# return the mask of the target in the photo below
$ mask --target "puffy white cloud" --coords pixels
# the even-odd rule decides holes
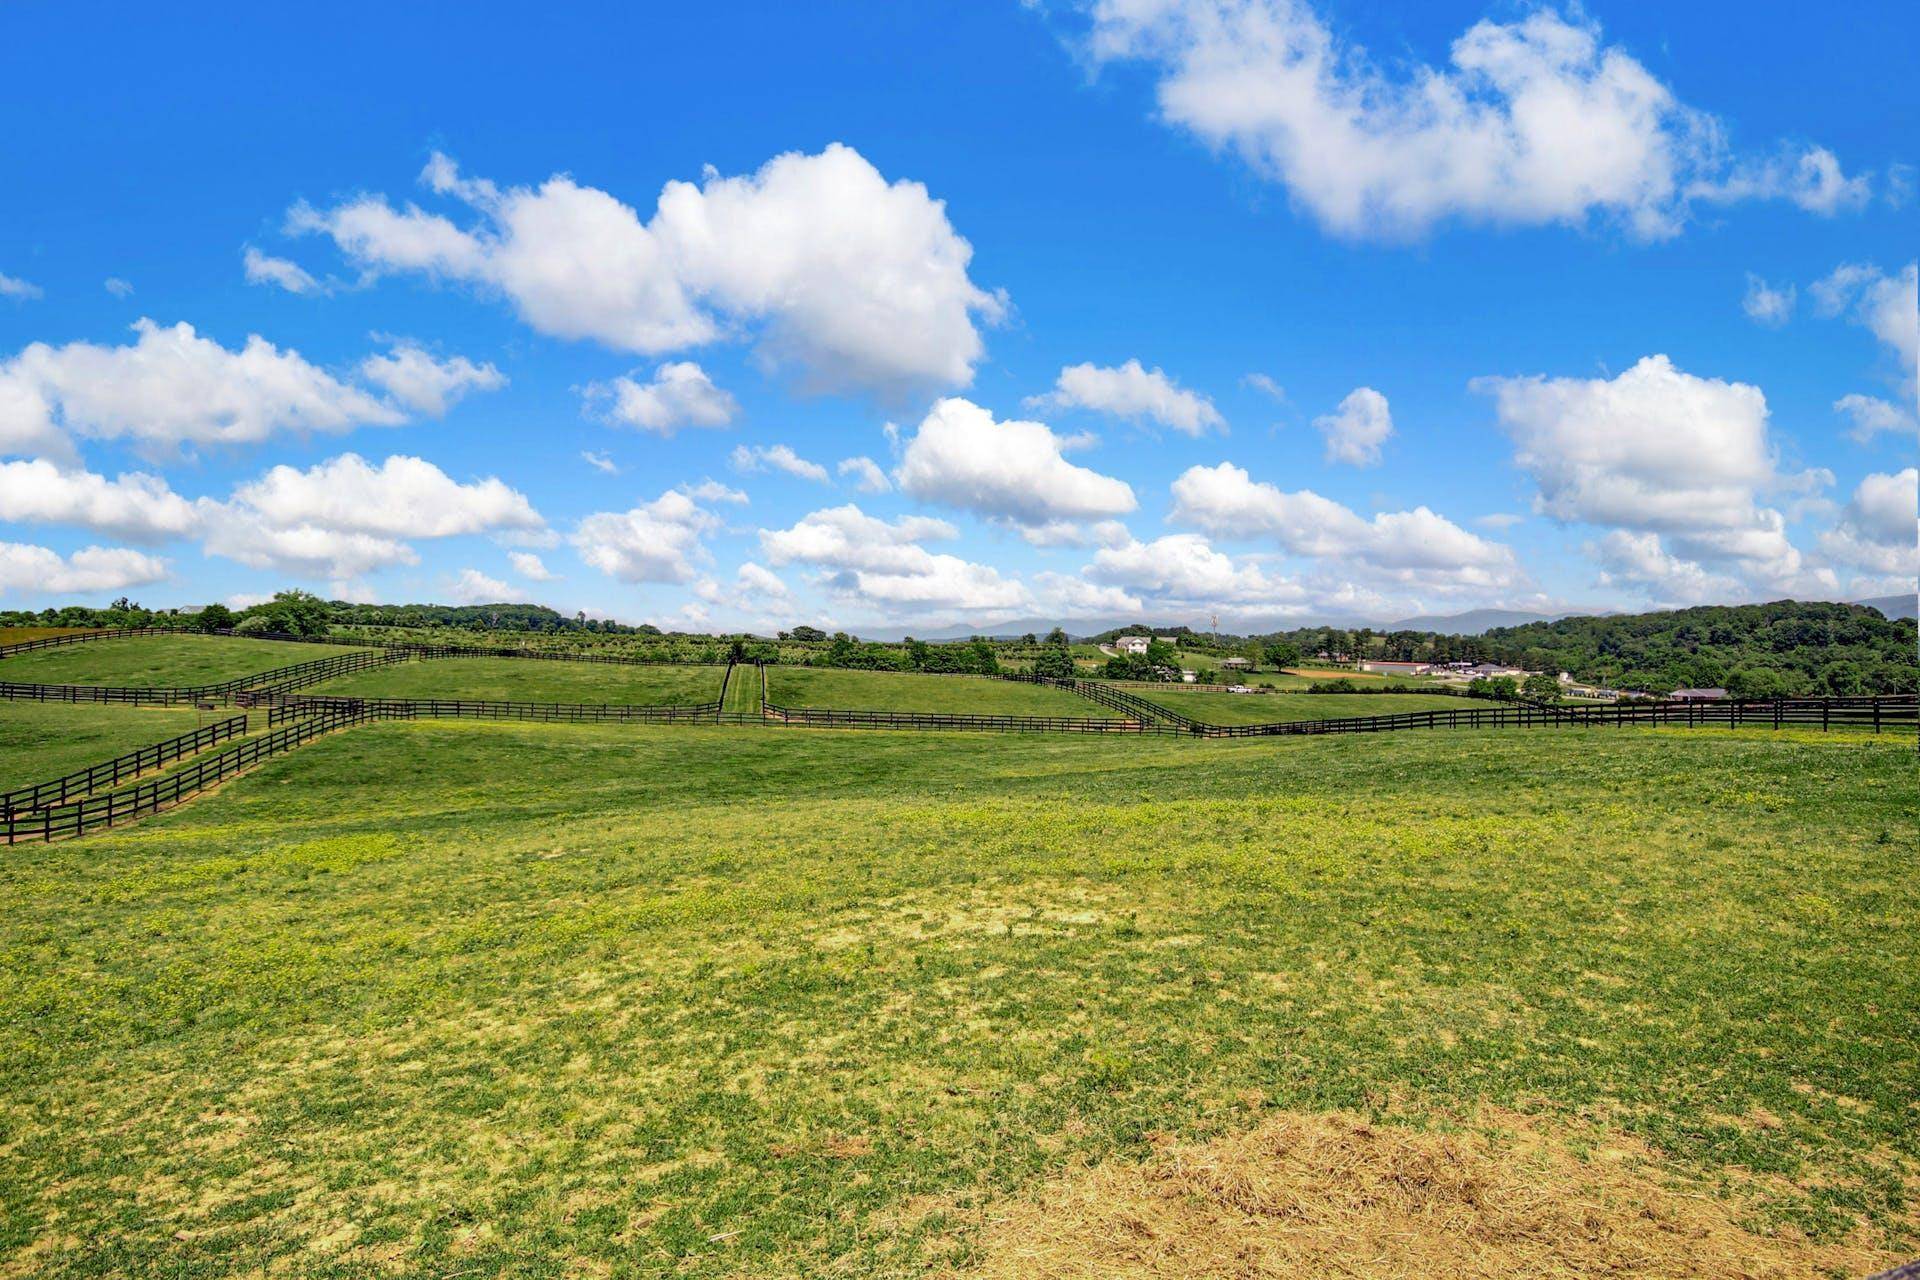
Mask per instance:
[[[1324,436],[1326,460],[1364,467],[1380,463],[1383,446],[1394,430],[1389,405],[1385,396],[1370,387],[1358,387],[1346,396],[1333,414],[1315,417],[1313,425]]]
[[[1053,392],[1027,400],[1028,407],[1083,408],[1132,421],[1149,420],[1196,437],[1210,429],[1225,427],[1225,421],[1207,397],[1183,388],[1159,368],[1145,369],[1137,358],[1116,367],[1101,367],[1088,363],[1062,367]]]
[[[135,343],[112,348],[79,341],[60,347],[35,342],[0,364],[0,449],[63,456],[72,454],[66,432],[97,438],[129,438],[160,449],[189,444],[239,444],[259,442],[280,431],[342,432],[364,425],[397,425],[407,420],[401,410],[255,335],[237,352],[198,335],[186,322],[164,328],[145,318],[135,323]]]
[[[1844,264],[1809,288],[1819,312],[1829,316],[1845,314],[1853,322],[1867,328],[1892,356],[1896,366],[1895,382],[1901,389],[1903,399],[1912,404],[1920,395],[1920,266],[1910,262],[1898,274],[1888,275],[1875,266],[1863,264]]]
[[[372,271],[411,271],[482,286],[507,296],[530,326],[555,336],[592,339],[627,352],[662,353],[711,341],[744,324],[758,324],[761,351],[773,360],[796,362],[816,387],[897,389],[966,385],[983,350],[973,318],[996,319],[1005,305],[967,278],[971,247],[949,224],[944,207],[919,182],[889,182],[856,151],[836,143],[817,155],[782,154],[751,175],[666,183],[650,221],[608,193],[555,175],[535,190],[462,177],[451,160],[436,154],[421,175],[431,190],[464,201],[480,218],[471,230],[410,205],[397,211],[382,198],[366,197],[323,212],[297,206],[288,219],[293,230],[324,232],[361,266]]]
[[[989,411],[959,397],[937,401],[905,446],[894,477],[903,491],[917,498],[1023,524],[1043,524],[1051,520],[1096,518],[1130,513],[1137,505],[1132,489],[1124,482],[1066,461],[1061,450],[1069,443],[1039,422],[995,420]]]
[[[515,552],[507,554],[515,573],[525,580],[536,582],[546,582],[555,580],[556,576],[547,567],[539,556],[530,552]]]
[[[908,516],[892,523],[866,514],[855,504],[814,511],[786,530],[761,529],[759,539],[769,560],[777,565],[799,562],[841,569],[901,571],[923,563],[927,553],[918,544],[922,541],[952,539],[959,533],[949,522],[929,517]]]
[[[28,281],[0,272],[0,298],[11,298],[17,300],[37,299],[44,296],[42,289]]]
[[[773,470],[818,483],[830,483],[830,477],[825,467],[797,455],[791,447],[784,444],[777,444],[770,446],[737,446],[732,452],[730,461],[736,469],[746,472]]]
[[[1213,467],[1193,466],[1174,481],[1172,520],[1196,526],[1219,537],[1270,540],[1290,554],[1336,562],[1350,573],[1426,584],[1438,590],[1450,587],[1507,588],[1525,580],[1510,548],[1469,532],[1425,507],[1364,518],[1341,504],[1309,490],[1286,492],[1271,484],[1252,480],[1248,472],[1228,462]]]
[[[498,390],[508,381],[491,363],[477,364],[460,355],[441,362],[415,343],[401,342],[394,345],[388,354],[368,356],[359,366],[363,379],[385,389],[393,398],[417,412],[440,418],[468,392]]]
[[[249,244],[243,250],[243,269],[248,283],[272,285],[294,294],[310,294],[326,292],[326,287],[302,267],[288,259],[267,255]]]
[[[745,594],[770,599],[787,599],[790,593],[785,583],[775,574],[761,565],[750,561],[742,563],[739,567],[736,580],[739,589]]]
[[[1741,593],[1741,584],[1731,577],[1712,573],[1697,562],[1673,556],[1666,550],[1659,535],[1615,529],[1587,548],[1601,566],[1600,585],[1635,590],[1662,604],[1690,604],[1732,600]]]
[[[584,392],[589,405],[597,408],[603,420],[611,424],[630,426],[668,436],[681,426],[722,427],[731,422],[738,408],[733,396],[715,385],[697,362],[666,362],[657,368],[652,382],[641,384],[629,376],[588,384]]]
[[[468,484],[457,483],[432,463],[417,457],[394,455],[375,468],[358,455],[347,452],[303,471],[282,464],[235,491],[235,500],[280,527],[308,524],[408,537],[440,537],[513,529],[539,529],[545,523],[523,495],[493,476]]]
[[[872,458],[864,456],[857,456],[840,460],[836,470],[841,477],[850,477],[855,488],[861,493],[878,494],[890,491],[892,486],[885,473]]]
[[[1540,488],[1535,509],[1557,520],[1661,535],[1660,550],[1680,564],[1695,562],[1730,573],[1756,591],[1810,592],[1831,589],[1832,574],[1810,566],[1787,536],[1783,514],[1759,501],[1766,492],[1816,489],[1832,479],[1820,470],[1793,477],[1779,473],[1769,435],[1766,399],[1758,387],[1689,375],[1656,354],[1610,380],[1542,377],[1477,379],[1474,388],[1494,397],[1501,424],[1516,443],[1516,460]],[[1668,567],[1664,575],[1641,574],[1640,581],[1683,584],[1685,570]]]
[[[1241,604],[1281,612],[1304,597],[1298,583],[1272,577],[1253,562],[1234,559],[1212,547],[1206,538],[1197,534],[1172,534],[1144,543],[1130,538],[1125,544],[1098,549],[1086,572],[1091,581],[1119,588],[1168,605],[1194,608]]]
[[[617,580],[633,583],[684,583],[695,577],[694,563],[707,558],[703,536],[720,526],[717,518],[686,493],[669,489],[654,501],[642,503],[627,511],[595,513],[580,520],[571,540],[583,562]]]
[[[1770,327],[1780,327],[1789,319],[1796,303],[1797,291],[1791,283],[1777,288],[1750,271],[1746,277],[1746,289],[1742,304],[1744,313],[1755,322]]]
[[[1920,469],[1910,467],[1895,474],[1869,474],[1860,482],[1835,528],[1821,535],[1820,548],[1838,561],[1879,574],[1904,576],[1909,585],[1920,570]]]
[[[1616,219],[1642,238],[1671,235],[1685,222],[1687,200],[1780,197],[1824,213],[1856,203],[1865,183],[1843,176],[1831,154],[1816,147],[1761,163],[1729,157],[1718,121],[1681,103],[1644,65],[1621,49],[1604,45],[1597,24],[1539,8],[1510,23],[1481,20],[1452,43],[1449,67],[1415,66],[1395,77],[1326,27],[1304,0],[1096,0],[1089,50],[1095,60],[1144,59],[1156,65],[1161,116],[1216,146],[1232,148],[1259,172],[1284,184],[1296,202],[1325,226],[1344,235],[1414,236],[1447,219],[1526,225]]]
[[[920,541],[957,537],[957,531],[943,520],[908,516],[892,523],[866,514],[853,504],[813,512],[786,530],[760,530],[762,550],[774,565],[803,563],[827,570],[821,584],[838,599],[874,610],[887,617],[1004,616],[1033,604],[1025,584],[1001,575],[997,569],[948,554],[929,552]]]
[[[1752,522],[1755,490],[1775,481],[1765,396],[1756,386],[1693,376],[1677,369],[1665,355],[1653,355],[1614,378],[1487,377],[1474,380],[1474,390],[1494,396],[1499,421],[1518,446],[1517,461],[1540,487],[1540,510],[1559,520],[1666,530],[1735,527]]]
[[[1784,147],[1772,157],[1737,160],[1723,175],[1697,178],[1687,189],[1688,196],[1714,202],[1754,199],[1784,199],[1809,212],[1827,216],[1863,207],[1871,197],[1871,184],[1865,176],[1846,177],[1836,156],[1823,146],[1800,148]]]
[[[747,494],[740,490],[732,488],[709,477],[696,484],[680,486],[680,491],[690,497],[703,502],[723,502],[735,504],[746,504],[749,500]]]
[[[146,473],[126,473],[113,480],[85,470],[64,468],[46,460],[0,462],[0,517],[12,522],[66,524],[142,541],[190,535],[199,527],[200,513],[194,504],[174,493],[163,477]]]
[[[113,591],[160,581],[168,574],[166,561],[131,549],[89,546],[64,557],[46,547],[0,541],[0,592],[19,592],[52,595]]]
[[[1833,408],[1851,420],[1853,425],[1848,434],[1855,441],[1865,443],[1881,432],[1913,434],[1917,426],[1914,414],[1884,399],[1859,393],[1848,393],[1834,402]]]
[[[505,582],[489,576],[474,568],[463,568],[449,584],[447,589],[451,598],[457,603],[470,605],[514,602],[517,598],[512,588]]]
[[[544,528],[544,522],[523,496],[494,477],[462,485],[422,458],[395,455],[376,468],[349,452],[304,470],[282,465],[237,488],[229,503],[201,505],[208,551],[248,565],[316,577],[347,579],[389,565],[417,563],[418,556],[405,540]]]

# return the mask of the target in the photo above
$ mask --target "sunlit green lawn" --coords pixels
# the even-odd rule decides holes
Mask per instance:
[[[861,710],[906,711],[984,715],[1023,715],[1080,718],[1117,718],[1122,714],[1064,689],[993,678],[781,666],[770,666],[767,671],[769,701],[779,706]]]
[[[97,704],[53,704],[0,700],[0,791],[52,779],[178,735],[189,732],[203,724],[232,716],[235,712],[200,713],[188,708],[144,708]]]
[[[595,663],[537,659],[460,657],[414,661],[355,673],[314,687],[314,694],[420,699],[437,698],[491,701],[598,703],[641,705],[689,705],[714,701],[719,696],[725,666]]]
[[[1488,709],[1500,705],[1488,701],[1435,694],[1403,693],[1349,694],[1313,694],[1309,693],[1235,694],[1222,692],[1187,690],[1175,684],[1162,688],[1128,690],[1205,723],[1239,725],[1396,714],[1411,711]]]
[[[1920,968],[1914,965],[1920,796],[1911,740],[1673,730],[1446,732],[1254,742],[415,722],[336,733],[171,814],[94,839],[10,850],[0,873],[0,1274],[44,1276],[912,1275],[965,1241],[967,1211],[1082,1160],[1143,1156],[1154,1138],[1247,1127],[1250,1090],[1279,1107],[1426,1115],[1488,1102],[1650,1141],[1687,1173],[1737,1191],[1758,1225],[1832,1232],[1855,1222],[1920,1251],[1899,1171],[1920,1159]]]
[[[18,682],[170,687],[217,683],[262,671],[322,658],[337,657],[356,651],[346,646],[257,640],[225,636],[184,634],[175,636],[146,636],[82,642],[0,658],[0,680]]]

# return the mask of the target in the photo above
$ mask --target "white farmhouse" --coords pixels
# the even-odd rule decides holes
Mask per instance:
[[[1147,651],[1150,637],[1138,635],[1124,635],[1117,638],[1114,643],[1115,651],[1121,654],[1132,656],[1144,656]]]

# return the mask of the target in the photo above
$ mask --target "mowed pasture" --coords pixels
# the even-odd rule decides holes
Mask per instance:
[[[1492,709],[1504,705],[1490,701],[1427,693],[1255,693],[1243,694],[1187,689],[1170,684],[1162,689],[1145,690],[1134,687],[1128,691],[1203,722],[1222,725],[1277,723],[1393,714],[1412,711]]]
[[[206,723],[233,715],[232,710],[203,714],[188,708],[150,708],[105,704],[53,704],[0,700],[0,792],[34,783],[48,781],[193,730]]]
[[[350,674],[315,686],[309,692],[316,695],[418,699],[671,706],[712,702],[720,696],[726,666],[588,662],[530,658],[457,657],[420,659]]]
[[[0,626],[0,646],[8,645],[57,636],[81,633],[96,629],[83,627],[41,626],[23,625],[21,626]]]
[[[1375,1274],[1860,1275],[1920,1251],[1916,927],[1920,794],[1910,741],[1786,731],[1555,730],[1415,733],[1252,742],[410,721],[333,734],[177,810],[94,838],[11,850],[0,871],[0,1276],[1200,1276],[1327,1274],[1365,1248]]]
[[[766,668],[768,701],[781,707],[863,711],[914,712],[993,716],[1031,716],[1094,719],[1124,718],[1122,714],[1065,689],[991,677],[923,674],[783,666]]]
[[[213,684],[317,659],[339,657],[356,651],[350,647],[184,633],[179,635],[126,637],[85,642],[22,653],[0,659],[0,680],[13,682],[154,687],[177,687]]]

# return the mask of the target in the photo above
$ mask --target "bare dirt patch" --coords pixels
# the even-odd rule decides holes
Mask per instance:
[[[1510,1112],[1482,1118],[1492,1131],[1430,1132],[1339,1114],[1276,1113],[1250,1132],[1197,1144],[1168,1144],[1145,1162],[1111,1162],[1063,1174],[1033,1196],[990,1210],[975,1263],[956,1273],[977,1280],[1075,1278],[1452,1276],[1457,1277],[1800,1277],[1867,1274],[1903,1260],[1861,1242],[1819,1243],[1795,1234],[1759,1234],[1740,1224],[1737,1204],[1673,1182],[1654,1151],[1620,1136],[1581,1156],[1569,1138]]]

